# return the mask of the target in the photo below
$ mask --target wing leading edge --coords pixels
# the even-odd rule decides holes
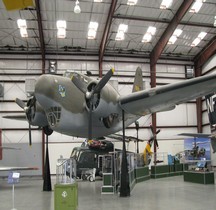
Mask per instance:
[[[204,76],[192,79],[185,81],[154,88],[147,90],[142,91],[129,94],[130,95],[120,97],[119,101],[122,109],[129,113],[137,115],[144,115],[152,113],[171,110],[176,107],[174,106],[185,102],[211,93],[216,91],[216,74],[212,74],[210,75]]]

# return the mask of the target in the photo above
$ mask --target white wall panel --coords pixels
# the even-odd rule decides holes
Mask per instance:
[[[192,125],[196,125],[196,114],[195,105],[191,104],[183,104],[176,106],[176,108],[175,109],[170,111],[162,112],[157,113],[157,125],[159,126],[163,125],[164,126],[173,126]]]
[[[0,64],[1,68],[0,67],[0,72],[6,72],[10,71],[10,73],[20,73],[20,71],[23,71],[23,73],[38,73],[40,71],[41,73],[41,62],[37,60],[13,60],[15,61],[9,60],[0,60]]]
[[[23,110],[14,102],[5,102],[0,104],[1,111],[17,111],[15,110],[20,111]],[[13,100],[16,98],[11,99]]]
[[[157,76],[171,77],[184,78],[185,78],[185,68],[184,66],[174,65],[168,65],[158,64],[156,67]]]
[[[21,175],[22,176],[29,175],[27,176],[38,175],[42,175],[42,152],[41,147],[42,147],[41,143],[36,143],[30,147],[27,144],[23,143],[13,143],[9,144],[4,145],[17,148],[20,148],[20,150],[3,150],[3,158],[1,161],[1,166],[6,166],[29,167],[35,167],[39,168],[39,170],[25,171],[20,171]],[[8,176],[8,172],[2,173],[4,172],[1,172],[1,176]]]
[[[4,86],[4,95],[3,99],[6,100],[15,100],[15,98],[19,98],[24,99],[26,98],[25,89],[25,84],[23,83],[5,83]]]
[[[202,69],[202,73],[204,73],[208,71],[210,69],[214,68],[215,70],[216,66],[216,55],[215,55],[211,57],[206,63],[203,67]]]
[[[49,151],[50,167],[50,173],[52,174],[56,174],[56,165],[57,161],[60,157],[61,154],[64,158],[70,158],[71,153],[73,148],[77,146],[80,146],[80,144],[76,144],[70,143],[72,144],[67,143],[63,143],[55,144],[50,143],[49,146]]]
[[[8,131],[2,131],[2,142],[5,147],[4,143],[5,144],[14,143],[23,143],[27,145],[29,145],[29,134],[28,130],[23,130],[25,131],[20,130],[16,131],[15,130],[10,131],[6,130]],[[42,141],[42,136],[41,131],[33,130],[32,131],[32,144],[37,143],[41,143]]]
[[[1,128],[24,128],[28,129],[28,122],[26,121],[13,120],[11,119],[2,118],[1,124]],[[10,114],[0,114],[0,116],[8,116],[12,114]],[[19,115],[21,114],[17,114],[15,115]]]

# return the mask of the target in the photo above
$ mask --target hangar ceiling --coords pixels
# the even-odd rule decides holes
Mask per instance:
[[[7,11],[2,1],[0,1],[0,54],[18,54],[22,53],[26,54],[42,54],[43,59],[47,54],[80,55],[98,55],[101,62],[104,56],[122,56],[148,58],[155,53],[161,58],[170,59],[178,59],[192,61],[216,40],[216,28],[214,24],[216,13],[216,0],[208,0],[204,1],[202,6],[198,13],[193,13],[189,12],[194,0],[174,0],[170,8],[166,9],[160,9],[161,0],[138,0],[137,4],[132,6],[128,5],[126,0],[102,0],[102,2],[94,2],[94,0],[80,0],[79,3],[81,10],[79,14],[74,13],[75,0],[35,0],[35,7],[31,7],[20,10]],[[67,25],[66,30],[66,38],[57,38],[57,29],[56,20],[65,20]],[[17,19],[26,19],[27,27],[28,37],[22,39],[17,23]],[[87,39],[88,28],[90,21],[98,22],[98,27],[95,39]],[[125,34],[125,39],[121,41],[115,40],[120,23],[128,25],[128,29]],[[143,37],[149,26],[156,27],[156,32],[150,42],[142,42]],[[176,28],[180,29],[183,31],[174,44],[166,44]],[[206,35],[197,46],[193,47],[191,45],[200,32],[206,32]],[[215,43],[212,50],[215,52]]]

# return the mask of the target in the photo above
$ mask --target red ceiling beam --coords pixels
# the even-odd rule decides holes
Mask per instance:
[[[117,0],[112,0],[112,1],[109,11],[108,16],[106,22],[105,28],[103,34],[103,35],[100,46],[99,53],[99,77],[102,77],[102,65],[103,59],[105,48],[107,41],[108,36],[110,29],[112,21],[112,20],[115,10],[117,2]]]
[[[38,25],[39,35],[40,45],[42,60],[42,74],[46,73],[45,72],[45,48],[44,37],[43,33],[42,20],[41,15],[40,4],[40,0],[35,0],[36,7],[37,19]]]
[[[180,7],[173,18],[163,34],[155,46],[150,55],[151,63],[151,65],[153,65],[157,63],[157,61],[159,58],[169,39],[173,33],[183,17],[188,10],[191,6],[194,1],[192,0],[184,0]]]
[[[199,54],[194,58],[195,68],[196,69],[200,69],[210,57],[216,53],[216,35]]]
[[[116,14],[118,15],[113,15],[114,20],[115,19],[130,20],[136,21],[151,22],[162,23],[169,24],[170,22],[170,20],[166,19],[150,18],[143,17],[137,16],[122,15]],[[201,27],[210,28],[214,28],[213,25],[214,24],[210,24],[198,22],[192,22],[180,21],[179,25],[184,25],[188,26]]]

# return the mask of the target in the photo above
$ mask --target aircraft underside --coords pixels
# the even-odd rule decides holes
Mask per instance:
[[[89,119],[85,116],[89,113],[87,111],[84,116],[83,114],[72,114],[71,112],[63,111],[61,114],[61,119],[54,125],[55,124],[50,124],[50,128],[57,132],[72,136],[82,137],[87,138],[88,136],[88,130],[89,122],[85,119]],[[114,119],[113,123],[108,128],[105,124],[102,118],[94,117],[93,115],[92,122],[92,136],[95,137],[100,137],[108,135],[119,131],[122,130],[122,115],[118,115],[118,118]],[[125,127],[129,126],[133,122],[141,116],[137,116],[129,114],[125,114]],[[49,119],[48,122],[50,122]]]

